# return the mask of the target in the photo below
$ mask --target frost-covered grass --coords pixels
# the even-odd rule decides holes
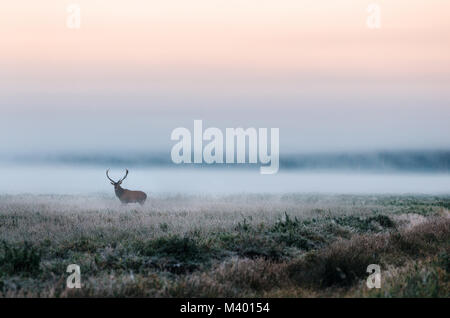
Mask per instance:
[[[162,195],[151,197],[143,207],[136,205],[122,206],[117,199],[109,196],[74,196],[0,195],[0,293],[4,296],[30,296],[53,297],[80,296],[122,296],[179,297],[200,296],[219,297],[232,296],[237,297],[270,296],[278,297],[351,296],[432,296],[449,297],[448,257],[450,245],[449,196],[405,196],[300,195],[243,194],[228,196],[200,196]],[[372,290],[365,289],[366,267],[373,263],[380,264],[386,275],[384,289]],[[66,269],[69,264],[78,264],[81,268],[82,289],[77,290],[66,289]]]

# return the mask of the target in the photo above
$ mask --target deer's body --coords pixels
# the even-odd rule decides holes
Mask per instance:
[[[115,193],[116,195],[123,204],[132,203],[138,203],[142,205],[145,203],[147,196],[144,192],[140,191],[134,191],[122,188],[121,185],[122,181],[126,178],[128,174],[128,170],[126,170],[126,174],[123,178],[116,182],[109,177],[108,173],[109,169],[106,172],[107,177],[111,182],[112,185],[114,185]]]
[[[144,192],[140,191],[134,191],[122,188],[120,185],[115,191],[116,196],[117,196],[122,203],[137,203],[135,202],[142,204],[144,203],[147,197],[147,196]]]

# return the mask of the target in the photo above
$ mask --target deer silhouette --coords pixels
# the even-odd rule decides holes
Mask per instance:
[[[126,169],[126,173],[125,176],[118,181],[117,182],[111,179],[108,174],[109,170],[110,169],[106,170],[106,175],[109,180],[114,187],[116,195],[123,204],[132,203],[138,203],[142,205],[145,203],[147,196],[144,192],[140,191],[134,191],[122,188],[121,185],[123,181],[124,181],[128,174],[128,169]]]

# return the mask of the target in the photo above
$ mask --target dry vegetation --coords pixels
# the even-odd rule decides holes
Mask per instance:
[[[412,196],[340,196],[286,194],[282,195],[185,196],[168,195],[149,198],[144,208],[137,205],[123,206],[114,198],[107,196],[0,196],[0,294],[7,297],[66,297],[70,296],[131,297],[334,297],[450,297],[449,279],[450,219],[448,213],[450,197]],[[369,290],[365,285],[367,265],[375,263],[382,266],[382,288]],[[72,290],[66,288],[66,266],[77,263],[81,268],[82,289]]]

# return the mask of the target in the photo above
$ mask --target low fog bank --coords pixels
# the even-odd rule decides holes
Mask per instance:
[[[278,173],[271,175],[261,175],[258,166],[244,170],[231,165],[221,169],[216,169],[212,167],[190,166],[173,168],[165,167],[155,168],[129,167],[130,173],[121,186],[127,189],[144,191],[149,195],[166,193],[195,194],[279,193],[327,193],[350,194],[450,194],[450,175],[446,173],[380,173],[356,171],[312,171],[289,169],[281,169]],[[97,166],[39,165],[0,165],[0,174],[3,180],[0,184],[0,194],[18,194],[23,193],[46,194],[85,194],[96,193],[114,195],[114,189],[106,177],[105,173],[107,166]],[[116,180],[124,176],[124,167],[113,167],[110,171],[110,177]]]
[[[423,151],[395,151],[335,153],[292,153],[280,155],[280,169],[312,171],[325,170],[335,170],[339,171],[346,170],[361,170],[375,172],[413,172],[448,173],[450,168],[450,150],[425,150]],[[73,153],[29,155],[25,154],[19,155],[6,155],[0,156],[0,161],[19,164],[57,164],[83,166],[112,167],[137,167],[141,168],[164,167],[173,167],[177,166],[171,161],[170,153],[137,153],[130,152],[122,154],[110,153],[93,154]],[[223,168],[224,165],[214,164],[214,168]],[[240,164],[241,168],[252,167],[247,164]]]

